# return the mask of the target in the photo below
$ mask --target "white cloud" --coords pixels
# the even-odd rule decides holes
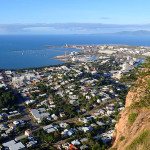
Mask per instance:
[[[126,24],[128,25],[122,24],[111,24],[93,23],[54,23],[48,24],[37,23],[33,24],[0,24],[0,33],[17,33],[15,34],[22,33],[29,33],[42,32],[43,30],[43,33],[54,33],[55,30],[57,34],[60,33],[79,33],[77,34],[84,33],[106,33],[110,32],[110,33],[114,32],[125,31],[130,30],[128,31],[141,30],[149,30],[150,28],[150,24]]]

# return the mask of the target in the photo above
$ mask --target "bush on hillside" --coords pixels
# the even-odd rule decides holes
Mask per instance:
[[[130,123],[134,123],[134,122],[136,119],[138,115],[137,113],[132,113],[131,115],[130,113],[128,119]]]

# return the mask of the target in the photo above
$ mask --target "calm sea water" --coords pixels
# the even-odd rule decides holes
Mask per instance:
[[[31,36],[23,35],[19,36],[7,35],[1,35],[0,38],[0,69],[16,69],[33,67],[37,67],[50,65],[59,64],[63,62],[57,60],[51,59],[58,55],[62,55],[66,54],[64,52],[56,51],[52,51],[44,50],[45,48],[44,45],[62,46],[66,44],[118,44],[126,44],[131,45],[146,46],[150,46],[150,37],[148,36],[116,36],[88,35],[45,35]],[[33,49],[43,49],[43,50],[29,51],[25,51],[26,50],[30,50]],[[13,51],[15,50],[25,50],[23,51],[25,52],[17,51]],[[68,49],[68,51],[72,51],[72,49]]]

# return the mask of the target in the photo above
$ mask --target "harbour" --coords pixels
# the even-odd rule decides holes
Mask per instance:
[[[106,43],[107,46],[112,45],[112,46],[117,45],[122,45],[141,46],[150,46],[150,39],[147,37],[137,37],[129,36],[131,37],[126,36],[122,37],[118,36],[111,36],[81,35],[58,35],[52,36],[54,35],[46,36],[34,36],[30,35],[26,36],[21,35],[15,36],[11,36],[7,35],[9,36],[0,36],[0,69],[17,69],[35,67],[39,67],[51,65],[55,65],[59,64],[64,63],[64,60],[54,58],[57,56],[64,56],[69,54],[73,51],[82,51],[84,50],[79,47],[78,48],[80,49],[72,48],[72,47],[76,45],[81,46],[87,46],[85,45],[93,46],[100,45],[98,46],[105,45]],[[92,55],[97,54],[93,50]],[[66,48],[66,42],[69,47]],[[46,45],[50,46],[51,47],[46,47]],[[117,54],[120,55],[122,54]]]

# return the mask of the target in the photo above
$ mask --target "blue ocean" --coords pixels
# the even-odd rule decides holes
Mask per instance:
[[[131,45],[146,46],[150,46],[150,37],[148,36],[123,36],[103,35],[1,35],[0,38],[0,69],[17,69],[34,67],[38,67],[52,65],[63,63],[63,62],[53,59],[55,56],[59,55],[63,55],[66,53],[63,50],[59,51],[46,50],[45,44],[46,45],[59,46],[63,46],[67,43],[68,44],[122,44]],[[71,49],[67,49],[68,52],[74,51]],[[39,50],[31,50],[33,49],[41,49]]]

